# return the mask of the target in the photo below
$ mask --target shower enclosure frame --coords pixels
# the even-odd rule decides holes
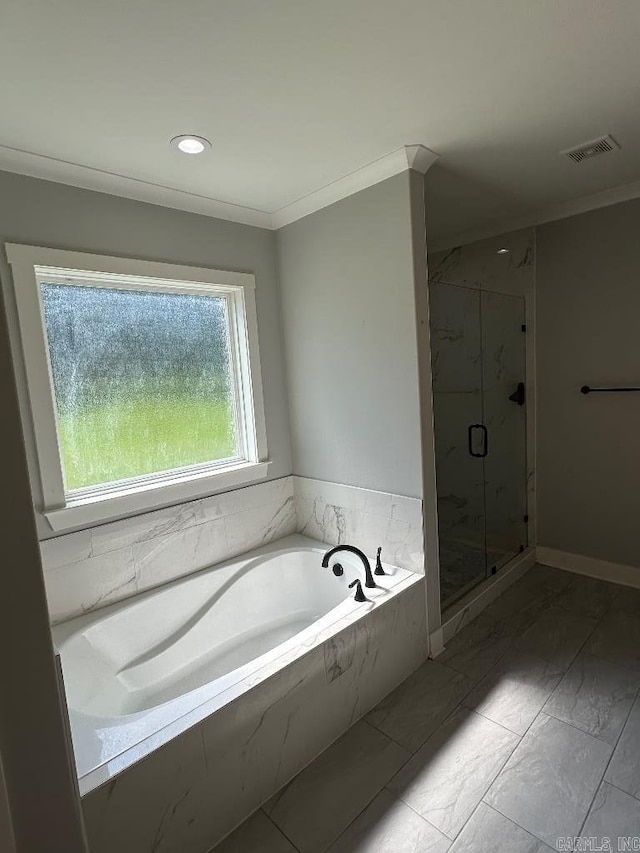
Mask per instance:
[[[524,297],[525,326],[526,482],[527,547],[494,573],[483,580],[443,611],[440,600],[440,554],[438,536],[432,533],[438,531],[437,482],[435,477],[431,494],[425,494],[425,529],[432,532],[426,543],[426,581],[431,657],[436,657],[455,633],[533,565],[537,538],[535,481],[536,477],[535,443],[536,407],[535,333],[536,320],[535,301],[535,229],[527,230],[492,238],[429,256],[428,289],[433,282],[474,288],[481,291]],[[498,250],[505,246],[513,246],[511,258],[506,258],[515,267],[526,258],[531,268],[531,275],[514,283],[509,276],[496,273],[501,255]],[[435,467],[435,446],[432,429],[429,439],[430,447],[425,446],[424,453],[432,453]],[[431,356],[431,331],[429,326],[429,352]],[[433,387],[432,383],[431,414],[433,419]]]

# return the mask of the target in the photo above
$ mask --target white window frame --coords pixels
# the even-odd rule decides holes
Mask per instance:
[[[43,497],[43,513],[55,532],[200,497],[265,478],[269,466],[259,351],[254,275],[250,274],[114,257],[16,244],[6,244],[6,252],[12,271],[30,404]],[[48,282],[164,292],[205,294],[225,297],[228,311],[231,345],[234,351],[238,433],[240,458],[179,469],[106,486],[76,490],[67,497],[65,493],[61,449],[58,436],[57,410],[51,370],[40,283],[42,277]],[[86,274],[86,283],[79,281],[78,272]]]

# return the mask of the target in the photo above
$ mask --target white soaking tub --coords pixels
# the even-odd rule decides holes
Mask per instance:
[[[61,657],[81,792],[85,793],[248,690],[416,580],[416,574],[385,564],[386,576],[376,576],[377,589],[365,591],[370,601],[358,604],[347,584],[358,577],[364,582],[364,570],[358,557],[345,551],[336,556],[346,570],[341,578],[320,563],[328,546],[296,534],[255,551],[53,628],[54,640]]]

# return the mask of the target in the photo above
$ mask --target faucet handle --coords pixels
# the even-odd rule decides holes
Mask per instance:
[[[376,560],[376,564],[374,572],[375,575],[384,575],[386,574],[382,566],[381,559],[381,552],[382,548],[378,546]]]
[[[348,588],[356,587],[355,601],[360,602],[366,602],[367,600],[362,588],[361,580],[357,579],[350,583]]]

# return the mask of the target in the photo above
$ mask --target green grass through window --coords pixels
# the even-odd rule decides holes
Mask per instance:
[[[235,427],[232,407],[227,399],[204,399],[200,396],[168,396],[149,393],[137,395],[125,400],[75,408],[74,413],[60,416],[59,425],[66,485],[67,490],[71,490],[169,470],[183,466],[204,463],[233,457],[236,453]]]

